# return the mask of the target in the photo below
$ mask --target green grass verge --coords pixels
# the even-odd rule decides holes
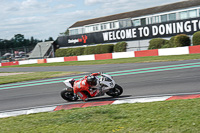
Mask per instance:
[[[103,60],[87,61],[71,61],[67,62],[53,63],[33,64],[24,65],[10,66],[2,66],[5,67],[31,67],[48,66],[66,66],[83,65],[90,65],[107,64],[113,64],[130,63],[135,63],[152,62],[157,62],[172,61],[189,60],[196,59],[200,59],[200,54],[189,54],[187,55],[180,55],[166,56],[162,56],[140,57],[132,58],[114,59]]]
[[[121,133],[170,133],[168,132],[177,133],[198,133],[200,130],[200,99],[191,99],[189,100],[179,100],[158,102],[146,103],[125,104],[117,105],[108,105],[104,106],[83,108],[68,110],[63,110],[55,112],[40,113],[7,118],[0,118],[0,131],[4,133],[20,132],[27,133],[45,132],[60,133],[114,133],[112,132]]]
[[[0,84],[4,84],[18,82],[33,80],[43,79],[57,77],[66,76],[74,74],[79,74],[82,72],[33,72],[29,73],[21,74],[6,76],[0,76]]]

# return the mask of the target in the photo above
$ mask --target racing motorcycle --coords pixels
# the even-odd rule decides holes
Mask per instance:
[[[117,84],[115,82],[111,76],[106,74],[101,74],[100,78],[99,79],[99,88],[90,88],[93,89],[97,89],[102,90],[94,97],[101,96],[102,96],[106,94],[110,96],[115,97],[120,96],[123,92],[123,88]],[[73,87],[75,80],[73,79],[68,79],[64,81],[63,81],[66,86],[66,88],[64,88],[61,92],[61,96],[64,100],[71,101],[75,101],[79,99],[75,93],[74,95]],[[89,92],[89,89],[88,92],[86,91],[83,92],[90,98],[92,98]]]

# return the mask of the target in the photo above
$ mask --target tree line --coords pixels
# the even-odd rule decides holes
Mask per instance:
[[[17,35],[13,35],[15,36],[9,40],[5,39],[0,39],[0,49],[6,49],[15,48],[27,46],[26,47],[32,46],[34,47],[37,43],[42,42],[44,41],[36,39],[33,37],[29,38],[31,39],[26,39],[25,40],[24,35],[20,34],[15,34]],[[52,37],[48,37],[50,38],[44,40],[45,42],[48,41],[54,41]]]

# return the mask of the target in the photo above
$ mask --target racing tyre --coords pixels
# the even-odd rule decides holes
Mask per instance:
[[[63,90],[62,90],[60,94],[61,94],[61,96],[64,100],[71,101],[75,101],[79,98],[77,97],[75,97],[73,93],[68,91],[65,89]]]
[[[116,84],[114,88],[107,92],[105,93],[108,95],[114,97],[120,96],[123,92],[123,88],[117,84]]]

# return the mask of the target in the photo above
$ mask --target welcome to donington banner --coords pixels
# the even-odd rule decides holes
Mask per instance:
[[[58,37],[56,41],[56,44],[60,47],[67,47],[76,46],[87,45],[104,43],[108,43],[124,41],[128,41],[139,40],[155,38],[170,37],[179,34],[184,34],[191,35],[196,32],[200,30],[200,18],[192,18],[194,19],[181,20],[177,21],[154,24],[144,26],[132,27],[125,28],[101,32],[97,32],[85,34],[78,35],[66,36]]]

